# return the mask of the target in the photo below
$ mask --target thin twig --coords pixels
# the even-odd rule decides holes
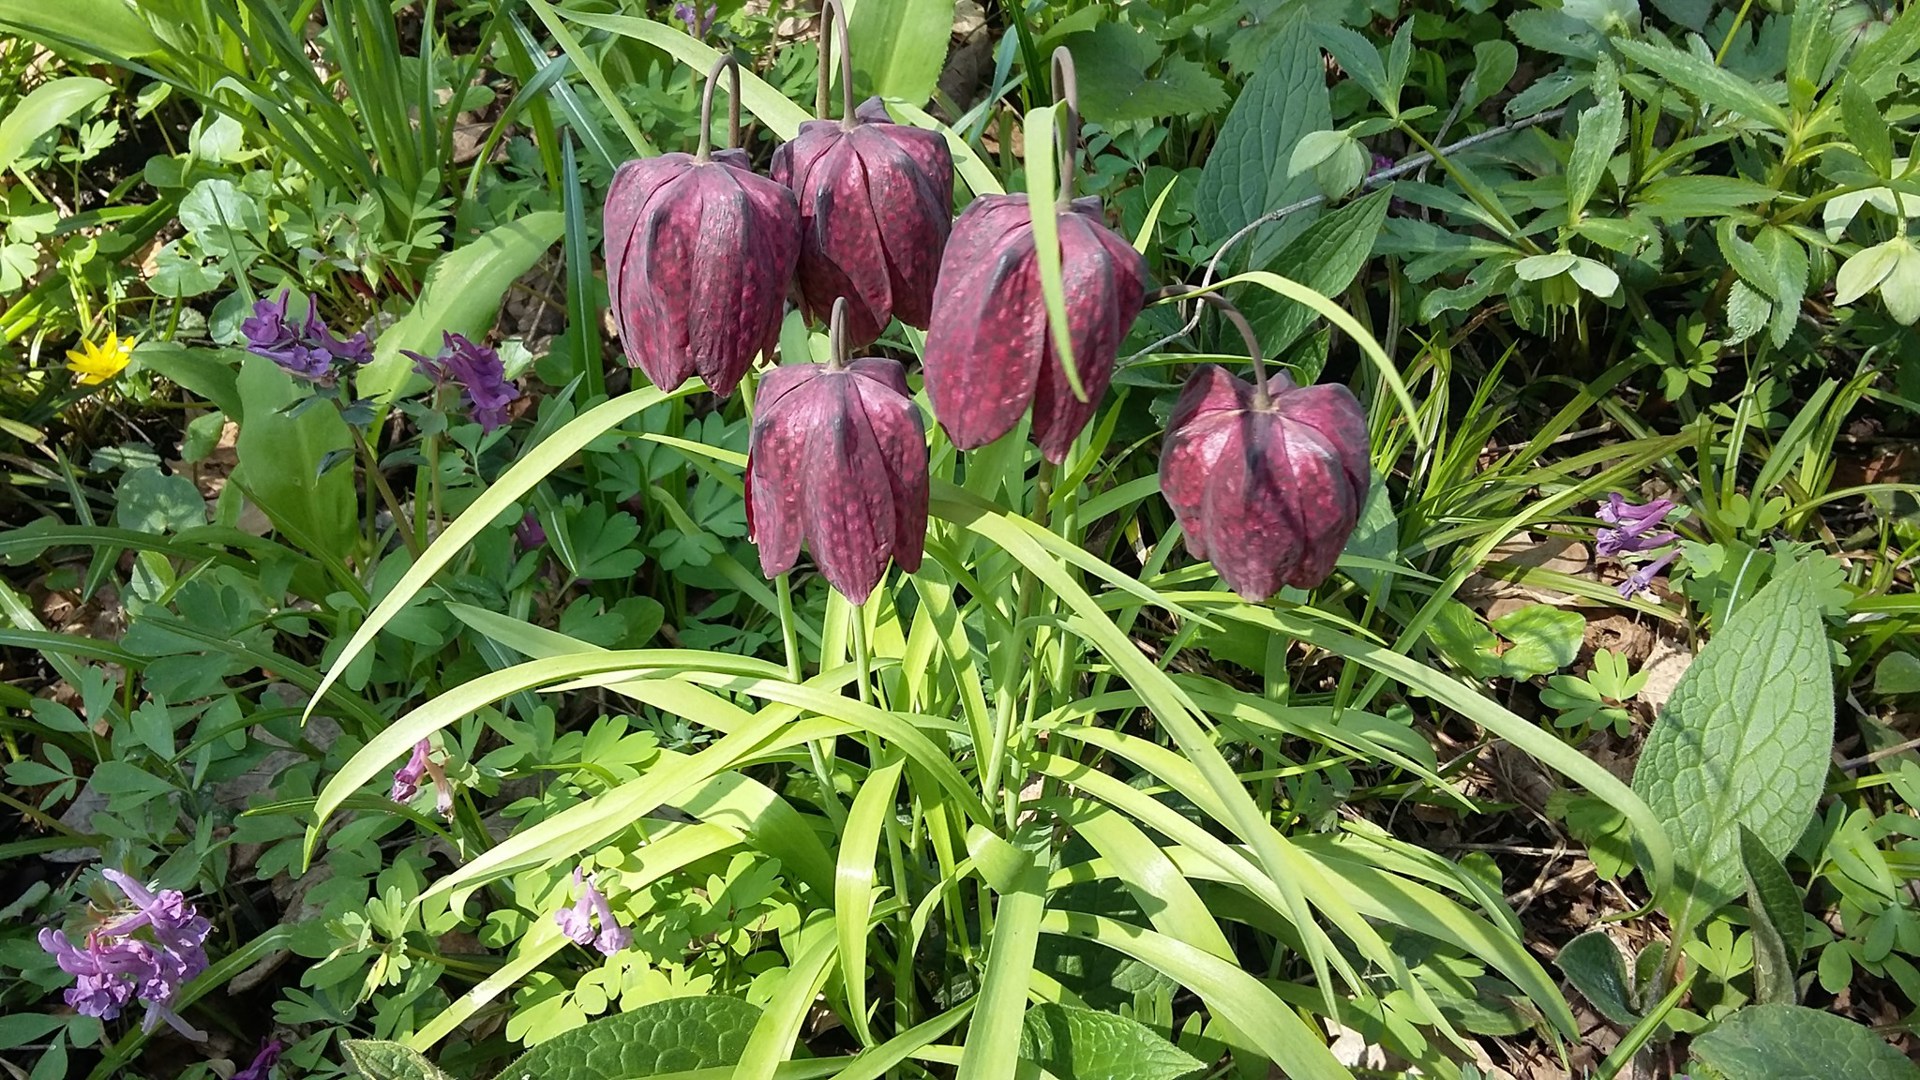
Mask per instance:
[[[1219,263],[1231,249],[1258,229],[1325,202],[1326,195],[1316,195],[1262,214],[1228,237],[1210,260],[1198,289],[1206,289],[1215,279]],[[1464,138],[1439,149],[1440,155],[1451,155],[1488,141],[1558,119],[1566,114],[1566,107],[1556,107]],[[1435,154],[1422,152],[1370,175],[1362,183],[1364,187],[1378,186],[1425,167],[1436,160]],[[1201,311],[1197,306],[1193,315],[1183,327],[1128,357],[1121,366],[1133,364],[1169,343],[1192,333],[1199,323]]]
[[[1838,768],[1844,772],[1851,772],[1865,765],[1915,749],[1920,749],[1920,738],[1916,738],[1857,757],[1846,759],[1838,763]]]

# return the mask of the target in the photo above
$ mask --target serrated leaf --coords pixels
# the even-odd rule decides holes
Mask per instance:
[[[1205,163],[1194,196],[1194,214],[1203,236],[1218,244],[1261,215],[1312,196],[1316,191],[1313,177],[1291,174],[1288,167],[1295,147],[1305,135],[1330,127],[1331,119],[1323,62],[1301,15],[1286,17],[1259,71],[1248,80],[1222,126]],[[1247,251],[1247,266],[1262,266],[1317,218],[1319,210],[1312,208],[1265,226],[1254,235]]]
[[[1811,108],[1820,88],[1824,86],[1837,41],[1833,31],[1833,0],[1797,0],[1790,23],[1786,76],[1790,105],[1796,114],[1804,114]]]
[[[1756,1002],[1793,1004],[1797,1001],[1796,977],[1804,936],[1803,900],[1778,859],[1744,826],[1741,830],[1741,854],[1748,901],[1753,947]]]
[[[1078,70],[1081,113],[1088,119],[1102,124],[1212,113],[1225,106],[1228,97],[1219,78],[1200,64],[1183,56],[1164,56],[1153,36],[1131,27],[1109,21],[1088,32],[1073,35],[1067,40]]]
[[[1138,1022],[1115,1014],[1052,1003],[1030,1006],[1023,1019],[1020,1034],[1020,1056],[1061,1080],[1179,1080],[1203,1069],[1205,1064]]]
[[[1726,306],[1726,344],[1735,345],[1745,341],[1766,328],[1773,314],[1773,303],[1744,280],[1736,280],[1729,291]]]
[[[1616,943],[1601,930],[1590,930],[1578,936],[1562,948],[1556,962],[1576,990],[1600,1013],[1615,1024],[1629,1027],[1641,1018],[1631,1004],[1634,995],[1633,984],[1627,971],[1625,959]]]
[[[1603,35],[1593,26],[1557,10],[1523,10],[1508,17],[1507,25],[1514,38],[1522,44],[1548,53],[1591,61],[1600,54]]]
[[[504,1080],[522,1076],[574,1080],[625,1080],[709,1068],[723,1068],[738,1063],[762,1009],[741,999],[716,995],[665,999],[573,1029],[534,1047],[499,1075]]]
[[[1580,114],[1578,126],[1565,174],[1568,201],[1567,216],[1569,223],[1577,223],[1598,187],[1622,135],[1624,123],[1624,99],[1620,92],[1614,91]]]
[[[1694,1057],[1727,1076],[1747,1080],[1909,1080],[1920,1077],[1920,1069],[1867,1027],[1831,1013],[1788,1004],[1763,1004],[1741,1009],[1711,1030],[1695,1038],[1690,1048]]]
[[[1314,27],[1315,36],[1344,72],[1390,113],[1396,110],[1395,94],[1390,91],[1388,72],[1372,42],[1355,31],[1337,24],[1321,24]]]
[[[1876,175],[1885,178],[1892,176],[1893,152],[1889,127],[1872,96],[1858,78],[1848,76],[1841,92],[1841,116],[1846,136],[1863,159]]]
[[[1383,226],[1390,201],[1389,189],[1381,189],[1353,202],[1313,223],[1275,258],[1269,268],[1301,283],[1326,296],[1336,296],[1345,291],[1367,262]],[[1249,288],[1236,298],[1269,356],[1280,357],[1317,318],[1309,308],[1263,289]]]
[[[451,1080],[448,1076],[437,1068],[421,1054],[400,1043],[383,1040],[344,1040],[341,1045],[350,1065],[366,1080]]]
[[[1790,849],[1805,828],[1823,786],[1833,739],[1834,712],[1828,642],[1811,573],[1798,567],[1772,582],[1734,612],[1683,675],[1644,744],[1632,786],[1668,825],[1680,871],[1672,895],[1658,898],[1672,922],[1677,940],[1741,890],[1739,826],[1746,826],[1775,857]]]
[[[1751,82],[1709,61],[1667,45],[1616,37],[1612,43],[1620,52],[1640,66],[1655,73],[1707,106],[1732,112],[1782,132],[1790,129],[1791,121],[1786,112]]]
[[[903,100],[921,106],[930,100],[949,49],[955,6],[954,0],[879,0],[851,5],[848,30],[858,98],[872,95]]]
[[[1764,202],[1777,196],[1778,192],[1771,187],[1736,177],[1702,176],[1678,176],[1654,180],[1643,187],[1635,205],[1650,217],[1666,220],[1691,217],[1722,217],[1735,208]]]

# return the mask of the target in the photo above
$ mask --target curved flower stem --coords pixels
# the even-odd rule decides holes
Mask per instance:
[[[832,48],[837,46],[841,71],[842,121],[843,129],[856,126],[852,67],[846,13],[840,0],[826,0],[822,5],[818,42],[818,63],[819,75],[816,96],[816,118],[823,120],[831,119],[829,112]]]
[[[1167,286],[1155,291],[1149,299],[1156,302],[1189,298],[1204,302],[1218,309],[1224,317],[1234,325],[1241,335],[1251,357],[1254,375],[1256,407],[1266,409],[1271,403],[1265,371],[1264,356],[1256,335],[1249,322],[1234,304],[1214,292],[1196,293],[1179,286]]]
[[[776,594],[789,682],[797,683],[803,681],[803,658],[798,641],[797,626],[789,573],[782,573],[775,576]]]
[[[846,328],[846,313],[849,305],[846,297],[837,297],[830,312],[828,336],[829,336],[829,354],[826,366],[828,370],[835,371],[843,369],[847,361]]]
[[[364,459],[369,480],[386,506],[393,519],[394,527],[411,555],[417,560],[423,549],[416,538],[414,530],[386,479],[374,450],[357,427],[348,425],[354,440]]]
[[[723,55],[711,68],[702,92],[699,125],[699,136],[695,157],[702,162],[709,160],[711,147],[712,100],[718,78],[723,70],[731,76],[729,123],[727,148],[737,147],[740,139],[740,78],[738,61],[730,55]]]
[[[1063,209],[1070,205],[1073,197],[1076,159],[1080,134],[1080,115],[1078,105],[1077,74],[1071,52],[1064,46],[1055,48],[1051,59],[1054,102],[1066,105],[1066,130],[1064,139],[1060,142],[1058,174],[1059,194],[1057,205]]]

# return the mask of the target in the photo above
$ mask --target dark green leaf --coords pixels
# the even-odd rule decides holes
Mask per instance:
[[[1680,938],[1741,890],[1739,827],[1744,825],[1776,856],[1790,849],[1805,828],[1824,783],[1832,745],[1834,717],[1828,642],[1811,573],[1798,567],[1770,583],[1733,613],[1684,674],[1642,749],[1632,786],[1668,824],[1680,871],[1673,895],[1659,898]]]
[[[296,419],[282,411],[312,389],[305,384],[296,387],[291,377],[266,358],[249,355],[243,364],[237,383],[244,416],[236,446],[239,462],[233,474],[236,483],[296,545],[315,547],[316,553],[343,557],[353,545],[358,519],[352,470],[335,470],[320,476],[317,466],[328,453],[351,446],[350,431],[331,407],[305,409]]]
[[[1841,114],[1845,133],[1857,152],[1878,177],[1892,177],[1893,151],[1889,126],[1873,97],[1861,80],[1850,75],[1846,80],[1841,91]]]
[[[1791,126],[1791,120],[1783,109],[1752,83],[1710,61],[1667,45],[1615,37],[1612,44],[1630,60],[1664,78],[1705,105],[1735,113],[1785,133]]]
[[[1796,975],[1804,936],[1803,901],[1780,862],[1750,830],[1741,827],[1741,854],[1748,901],[1753,944],[1756,1000],[1762,1003],[1794,1003],[1796,999]]]
[[[1602,930],[1590,930],[1578,936],[1561,949],[1557,962],[1571,984],[1607,1019],[1622,1026],[1629,1026],[1641,1019],[1632,1005],[1633,985],[1627,972],[1625,960],[1618,946]]]
[[[1475,66],[1461,90],[1461,110],[1464,114],[1502,91],[1515,74],[1518,63],[1518,50],[1512,43],[1502,39],[1479,42],[1474,46]]]
[[[1315,183],[1311,175],[1289,176],[1288,164],[1296,144],[1307,134],[1331,127],[1323,61],[1300,14],[1287,17],[1262,69],[1249,79],[1221,128],[1194,193],[1194,213],[1203,235],[1215,243],[1221,242],[1260,215],[1315,195]],[[1315,207],[1262,227],[1245,250],[1249,266],[1262,266],[1313,221],[1319,211]]]
[[[1647,216],[1659,219],[1724,216],[1734,208],[1767,201],[1780,194],[1773,188],[1736,177],[1699,176],[1664,177],[1651,182],[1642,189],[1636,204]]]
[[[1876,665],[1872,692],[1878,695],[1887,695],[1920,693],[1920,658],[1906,652],[1894,652],[1887,655]]]
[[[575,1080],[629,1080],[697,1069],[728,1067],[738,1062],[762,1010],[741,999],[716,995],[665,999],[570,1030],[533,1048],[501,1072],[501,1078],[527,1077]]]
[[[1578,127],[1566,171],[1567,199],[1567,221],[1578,223],[1587,204],[1597,189],[1622,135],[1624,123],[1624,103],[1622,95],[1616,90],[1580,114]]]
[[[1172,1044],[1141,1023],[1118,1015],[1046,1002],[1027,1009],[1020,1033],[1020,1057],[1041,1067],[1060,1080],[1175,1080],[1192,1075],[1205,1067],[1203,1063]]]
[[[1390,86],[1388,72],[1372,42],[1357,32],[1337,24],[1321,24],[1314,27],[1316,37],[1345,73],[1390,113],[1397,110],[1397,95]]]
[[[1109,21],[1088,32],[1073,35],[1066,41],[1077,65],[1081,109],[1085,118],[1103,124],[1174,116],[1207,115],[1223,107],[1228,99],[1219,78],[1200,64],[1181,56],[1165,56],[1151,34]]]
[[[1389,189],[1382,188],[1320,219],[1294,240],[1276,258],[1269,269],[1300,282],[1327,296],[1336,296],[1345,290],[1364,266],[1381,231],[1389,204]],[[1261,289],[1247,289],[1238,300],[1268,355],[1284,359],[1284,351],[1317,319],[1313,312],[1304,306]]]
[[[1831,1013],[1788,1004],[1762,1004],[1740,1009],[1712,1030],[1697,1037],[1690,1048],[1694,1057],[1729,1077],[1745,1080],[1910,1080],[1920,1076],[1920,1069],[1868,1028]]]

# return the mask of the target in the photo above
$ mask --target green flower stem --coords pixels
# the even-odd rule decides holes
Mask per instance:
[[[803,659],[798,640],[796,615],[792,595],[789,573],[781,573],[775,577],[776,596],[789,682],[799,683],[803,677]]]
[[[412,556],[417,560],[424,549],[415,536],[413,528],[387,481],[380,467],[377,455],[360,430],[352,425],[348,425],[357,447],[365,461],[368,478],[393,518],[395,529]]]

